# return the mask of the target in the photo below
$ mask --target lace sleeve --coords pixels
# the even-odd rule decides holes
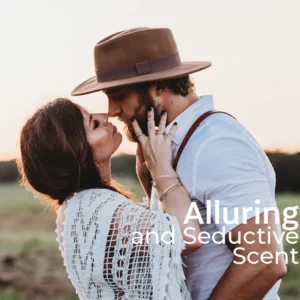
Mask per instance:
[[[105,276],[113,287],[114,284],[121,296],[125,294],[126,298],[134,299],[189,299],[187,291],[184,284],[184,275],[182,269],[181,252],[184,248],[184,244],[177,219],[161,211],[152,211],[128,201],[118,206],[113,215],[107,240],[106,247],[105,260],[107,268],[104,269]],[[182,294],[182,298],[177,296]]]
[[[187,300],[191,299],[185,285],[181,256],[184,244],[177,219],[161,211],[147,209],[131,201],[120,194],[106,189],[90,189],[76,194],[67,203],[62,224],[57,221],[57,239],[64,261],[68,275],[80,299],[111,299],[122,300],[133,299],[169,300],[173,299],[180,300]]]

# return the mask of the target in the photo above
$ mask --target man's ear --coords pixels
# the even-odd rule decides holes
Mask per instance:
[[[164,89],[155,87],[156,92],[156,96],[158,96],[158,97],[162,95],[165,91]]]
[[[157,93],[156,86],[151,86],[149,89],[149,93],[151,97],[155,99],[158,95]]]
[[[162,95],[163,97],[163,95],[165,91],[164,89],[157,89],[157,87],[156,86],[152,86],[149,88],[149,92],[153,99],[157,100],[155,101],[159,100]]]

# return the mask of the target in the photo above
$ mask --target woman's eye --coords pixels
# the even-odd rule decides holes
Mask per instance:
[[[94,120],[93,124],[94,123],[93,129],[94,128],[95,129],[99,126],[100,122],[98,120]]]

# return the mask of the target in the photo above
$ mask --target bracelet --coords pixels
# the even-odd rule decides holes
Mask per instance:
[[[179,186],[181,186],[181,183],[179,182],[176,183],[167,188],[159,198],[159,199],[161,202],[165,199],[167,195],[173,191],[173,190]]]
[[[151,183],[155,188],[157,187],[153,184],[157,179],[162,178],[168,177],[173,178],[179,178],[177,176],[167,175],[162,175],[160,176],[159,176],[155,178],[151,181]]]

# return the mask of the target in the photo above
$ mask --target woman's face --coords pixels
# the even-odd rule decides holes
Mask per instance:
[[[84,120],[84,125],[86,132],[88,142],[92,149],[95,163],[105,162],[110,159],[112,155],[118,148],[122,140],[122,135],[118,132],[116,127],[112,123],[108,122],[108,114],[89,114],[87,110],[80,106],[79,107],[82,113]]]

